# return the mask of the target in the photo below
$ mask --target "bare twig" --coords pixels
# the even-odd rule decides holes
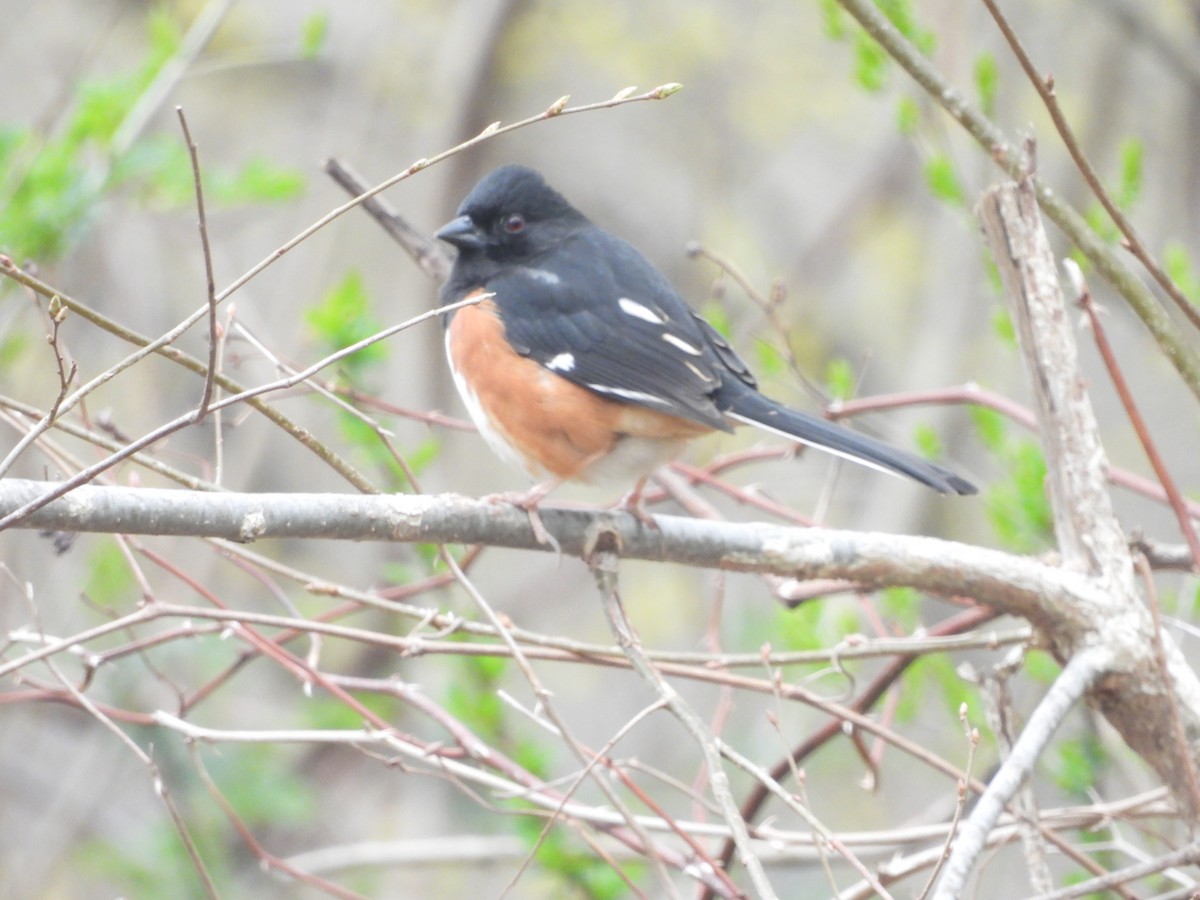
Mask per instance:
[[[206,895],[214,900],[219,896],[197,847],[188,829],[185,819],[172,798],[161,771],[150,755],[144,750],[80,689],[67,678],[53,659],[46,657],[42,661],[59,682],[66,693],[119,741],[138,761],[148,771],[154,792],[162,802],[200,881],[200,885]],[[30,593],[26,589],[23,593],[28,602],[40,636],[44,639],[37,607]],[[11,577],[11,573],[5,565],[5,573]]]
[[[583,745],[574,737],[565,720],[558,713],[551,694],[545,687],[509,631],[500,621],[495,611],[458,565],[456,559],[442,548],[442,558],[478,608],[508,647],[515,661],[537,697],[540,709],[554,725],[559,734],[615,810],[622,816],[636,840],[625,839],[631,846],[640,845],[640,849],[655,868],[666,890],[673,890],[658,847],[605,777],[595,774],[590,765],[591,760]]]
[[[932,890],[949,856],[962,816],[967,805],[968,785],[972,770],[975,756],[980,740],[979,730],[970,724],[966,702],[960,706],[959,716],[968,748],[968,755],[965,767],[966,776],[958,781],[955,807],[943,846],[942,853],[934,866],[924,887],[918,896],[918,900],[924,900]]]
[[[728,777],[721,764],[721,755],[716,741],[696,712],[662,677],[646,657],[637,636],[625,615],[618,592],[617,572],[619,564],[615,549],[619,538],[616,532],[596,529],[590,542],[588,560],[604,604],[607,619],[616,639],[637,672],[693,736],[705,759],[711,792],[731,832],[731,837],[738,849],[738,858],[747,871],[759,897],[773,899],[776,895],[754,850],[749,833],[731,792]]]
[[[1044,76],[1037,70],[1021,42],[994,0],[982,0],[1045,106],[1065,147],[1088,186],[1124,236],[1124,245],[1139,261],[1195,328],[1200,329],[1200,309],[1191,303],[1150,252],[1137,234],[1134,227],[1111,197],[1080,146],[1058,102],[1052,76]]]
[[[1074,261],[1068,259],[1063,262],[1076,294],[1076,303],[1085,313],[1098,351],[1129,420],[1164,491],[1192,555],[1192,568],[1200,571],[1200,539],[1197,535],[1184,499],[1153,439],[1148,425],[1141,414],[1109,340],[1082,272]]]
[[[196,741],[188,741],[188,747],[194,768],[214,801],[219,807],[241,839],[265,869],[277,871],[304,885],[346,900],[367,900],[363,896],[309,872],[302,871],[292,863],[269,852],[256,837],[253,830],[238,814],[209,773],[201,758]]]
[[[778,781],[792,768],[800,765],[815,752],[846,730],[846,719],[834,718],[809,735],[803,743],[791,750],[785,759],[775,764],[770,771],[771,778]],[[903,657],[893,661],[878,674],[850,704],[850,708],[861,715],[867,713],[916,658]],[[939,624],[930,633],[940,636],[950,635],[976,627],[994,617],[994,612],[984,608],[961,613]],[[771,795],[764,784],[756,784],[740,809],[746,821],[754,821]],[[721,861],[726,866],[732,857],[734,846],[728,840],[722,850]],[[973,789],[983,785],[969,785]]]
[[[156,353],[204,378],[209,370],[206,364],[169,345],[199,318],[186,323],[153,340],[97,312],[81,302],[22,270],[7,256],[0,254],[0,273],[48,298],[57,296],[73,313],[125,341],[141,348],[75,391],[64,403],[72,407],[90,392],[141,360],[148,352]],[[317,456],[357,489],[366,493],[373,493],[377,490],[367,478],[313,436],[310,432],[270,405],[252,397],[248,402],[251,406]],[[50,427],[44,416],[34,428],[0,464],[0,476],[8,469],[23,450]],[[223,375],[218,375],[216,381],[225,391],[235,393],[245,390],[242,385]]]
[[[453,261],[439,244],[411,225],[386,200],[378,196],[368,196],[361,204],[363,209],[405,250],[424,273],[439,283],[447,279]],[[323,164],[323,168],[328,175],[349,194],[356,197],[370,192],[371,185],[342,160],[330,157]]]
[[[1033,185],[1039,202],[1049,218],[1070,238],[1101,274],[1129,303],[1193,393],[1200,398],[1200,356],[1191,340],[1184,337],[1154,295],[1091,229],[1083,217],[1046,185],[1035,179]],[[904,37],[871,0],[837,0],[909,75],[979,143],[995,163],[1014,179],[1025,176],[1022,155],[997,126],[966,100],[962,93],[948,82],[923,53]]]
[[[1200,860],[1200,842],[1193,842],[1179,849],[1140,863],[1110,872],[1092,879],[1076,883],[1067,888],[1038,896],[1038,900],[1073,900],[1077,898],[1094,896],[1136,880],[1160,873],[1175,866],[1194,865]],[[1189,886],[1184,894],[1168,894],[1175,897],[1194,896],[1194,883]]]
[[[934,897],[938,900],[955,900],[965,895],[966,881],[977,858],[987,844],[987,839],[1005,806],[1032,771],[1045,747],[1064,718],[1112,663],[1112,655],[1107,647],[1092,647],[1078,653],[1071,658],[1036,709],[1013,747],[1012,752],[999,769],[959,832]]]
[[[77,473],[67,480],[49,489],[39,497],[30,500],[20,508],[0,517],[0,530],[10,527],[54,500],[89,482],[107,469],[167,436],[194,423],[197,414],[193,411],[169,421]],[[218,410],[273,390],[291,386],[309,377],[317,371],[370,344],[434,317],[444,311],[477,302],[477,297],[424,313],[382,331],[338,351],[299,373],[259,387],[247,389],[210,404],[210,410]]]
[[[568,108],[569,94],[562,97],[541,113],[507,125],[495,122],[483,129],[478,135],[436,155],[418,160],[401,172],[370,188],[362,191],[352,200],[332,211],[278,249],[272,257],[283,254],[331,221],[356,206],[363,205],[383,191],[421,171],[491,138],[553,118],[611,108],[629,103],[665,99],[678,91],[682,86],[676,83],[669,83],[640,94],[633,88],[623,89],[609,100]],[[392,235],[414,258],[425,272],[433,277],[443,277],[449,271],[444,256],[431,254],[425,249],[427,241],[397,214],[378,203],[371,212]],[[345,188],[360,188],[362,183],[346,165],[330,159],[324,166],[332,178]],[[228,288],[226,294],[236,290],[273,260],[269,257]]]
[[[212,258],[209,240],[200,166],[197,147],[193,139],[182,107],[177,105],[176,110],[191,162],[198,219],[198,226],[206,278],[206,291],[209,329],[208,342],[209,350],[207,372],[205,376],[201,399],[195,414],[195,423],[201,422],[207,414],[213,391],[216,372],[219,346],[216,291]]]
[[[60,298],[52,297],[48,305],[47,312],[50,322],[51,329],[48,341],[54,354],[59,384],[59,390],[45,418],[48,424],[56,421],[61,413],[63,403],[78,371],[76,361],[66,362],[65,351],[60,342],[62,322],[66,319],[68,311],[62,304]]]

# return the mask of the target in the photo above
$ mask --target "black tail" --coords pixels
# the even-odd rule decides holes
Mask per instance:
[[[839,425],[792,410],[748,387],[735,383],[725,386],[726,400],[731,401],[725,412],[731,418],[778,434],[879,470],[905,475],[939,492],[966,495],[977,494],[977,487],[956,474],[907,452],[900,450]]]

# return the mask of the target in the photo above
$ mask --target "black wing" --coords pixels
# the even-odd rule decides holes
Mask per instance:
[[[591,226],[557,245],[554,251],[494,276],[485,287],[493,292],[510,341],[517,350],[560,376],[604,395],[685,418],[725,431],[732,431],[715,399],[725,380],[736,375],[710,341],[709,326],[703,325],[665,279],[638,251],[623,241]]]

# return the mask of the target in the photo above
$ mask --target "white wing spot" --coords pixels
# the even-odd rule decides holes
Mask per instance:
[[[526,267],[521,270],[524,275],[535,281],[550,285],[557,285],[561,280],[559,276],[553,272],[544,269],[530,268]]]
[[[636,402],[647,402],[662,405],[669,405],[669,401],[654,395],[639,391],[617,387],[589,383],[587,387],[597,392]]]
[[[699,368],[690,362],[685,361],[685,364],[698,379],[706,383],[712,383],[713,378],[699,369]]]
[[[618,303],[622,311],[631,316],[653,324],[662,324],[666,322],[665,318],[657,312],[649,307],[628,298],[619,298]]]
[[[670,333],[665,333],[660,336],[664,341],[684,352],[694,356],[698,356],[702,355],[701,350],[688,342]]]
[[[571,371],[575,366],[575,359],[572,353],[566,352],[562,352],[550,359],[545,365],[550,370],[565,372]]]

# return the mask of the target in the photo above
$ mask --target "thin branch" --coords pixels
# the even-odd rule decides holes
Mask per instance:
[[[547,690],[509,631],[500,621],[499,616],[458,565],[457,560],[442,547],[442,559],[454,574],[456,579],[507,646],[536,696],[540,707],[591,779],[625,821],[644,854],[649,860],[669,893],[673,890],[661,853],[653,840],[602,773],[597,774],[590,764],[591,760],[585,748],[575,737],[553,702],[552,693]],[[636,843],[625,837],[626,843],[634,847]]]
[[[1073,900],[1077,898],[1094,896],[1136,880],[1160,873],[1167,869],[1178,866],[1195,865],[1200,859],[1200,842],[1193,842],[1179,849],[1140,863],[1110,872],[1104,875],[1086,881],[1078,882],[1067,888],[1038,896],[1037,900]],[[1187,896],[1194,896],[1194,883],[1187,887]],[[1170,896],[1185,896],[1179,893]]]
[[[942,852],[932,870],[924,887],[918,896],[918,900],[924,900],[933,889],[949,857],[967,802],[969,782],[973,768],[975,756],[980,740],[979,730],[971,725],[967,715],[967,705],[964,701],[960,708],[959,715],[968,749],[968,757],[965,766],[965,777],[958,781],[955,808],[948,829]]]
[[[153,340],[93,310],[86,305],[19,268],[9,257],[0,253],[0,273],[47,298],[58,297],[71,311],[107,332],[142,349],[127,357],[87,384],[76,390],[66,402],[73,406],[85,395],[143,358],[146,352],[154,352],[204,378],[209,370],[204,363],[170,345],[182,332],[177,328]],[[375,493],[378,489],[351,465],[315,438],[309,430],[300,426],[274,407],[253,397],[248,404],[318,457],[357,489],[366,493]],[[43,418],[35,427],[34,432],[21,442],[0,465],[1,476],[21,452],[48,428],[50,423]],[[226,392],[236,393],[244,390],[243,386],[224,375],[217,375],[216,381]],[[189,328],[194,321],[185,323]]]
[[[206,291],[209,329],[208,342],[209,350],[207,372],[205,376],[201,399],[195,414],[195,423],[201,422],[207,414],[213,391],[219,347],[216,290],[211,249],[209,241],[198,149],[192,137],[182,106],[176,106],[176,111],[184,137],[191,164],[198,217],[198,226],[206,277]]]
[[[48,423],[53,423],[59,418],[64,400],[78,372],[77,364],[72,360],[68,366],[64,349],[61,344],[61,327],[68,311],[58,298],[51,298],[47,311],[52,326],[48,341],[54,354],[59,384],[59,390],[46,417]]]
[[[955,900],[965,895],[966,881],[979,855],[983,851],[1004,807],[1033,770],[1046,746],[1067,714],[1113,663],[1112,652],[1106,647],[1091,647],[1078,653],[1071,658],[1036,709],[1004,762],[960,830],[934,896],[936,900]]]
[[[75,685],[68,679],[53,660],[46,658],[43,662],[75,702],[118,739],[149,773],[152,789],[162,802],[194,869],[199,877],[200,885],[207,896],[215,900],[219,895],[205,864],[187,826],[186,820],[172,799],[161,771],[151,756],[144,750],[102,710]]]
[[[738,851],[739,860],[746,869],[759,897],[772,900],[776,895],[753,848],[747,826],[738,809],[730,788],[728,776],[721,765],[721,755],[717,742],[695,710],[669,685],[645,656],[640,641],[626,617],[619,595],[617,576],[619,561],[615,551],[619,537],[615,532],[597,529],[588,554],[588,561],[602,599],[607,619],[617,641],[637,672],[695,739],[705,760],[711,792],[721,811]]]
[[[1043,76],[1037,70],[1021,42],[993,0],[982,0],[1045,106],[1065,147],[1088,186],[1124,236],[1124,245],[1139,261],[1195,328],[1200,329],[1200,309],[1191,303],[1150,252],[1137,234],[1134,227],[1111,197],[1080,146],[1058,102],[1052,76]]]
[[[798,766],[836,737],[845,733],[845,719],[833,718],[809,735],[804,742],[793,748],[785,759],[775,764],[770,771],[771,778],[778,780],[793,766]],[[913,657],[902,657],[891,662],[859,693],[849,705],[855,712],[865,715],[917,658]],[[986,607],[958,614],[931,629],[931,633],[940,637],[975,627],[995,617],[995,613]],[[756,784],[740,808],[747,822],[757,819],[770,794],[764,784]],[[732,844],[727,841],[721,852],[721,861],[727,865],[733,851]]]
[[[264,869],[277,871],[304,885],[346,900],[367,900],[364,896],[344,888],[319,876],[299,869],[294,863],[270,853],[255,836],[253,830],[242,819],[211,776],[201,758],[196,741],[189,741],[188,747],[194,768],[214,801],[219,807],[239,836]]]
[[[70,479],[46,490],[41,496],[31,499],[21,507],[0,517],[0,531],[19,523],[22,519],[55,500],[86,484],[111,467],[167,436],[196,422],[196,411],[191,411],[164,424],[73,475]],[[209,411],[216,411],[271,391],[291,386],[304,380],[321,369],[369,345],[436,316],[448,310],[478,302],[478,296],[441,308],[428,311],[339,350],[301,372],[258,387],[247,389],[210,404]]]
[[[1096,267],[1101,274],[1128,302],[1192,392],[1200,399],[1200,356],[1192,340],[1184,336],[1155,296],[1134,273],[1092,230],[1083,217],[1046,185],[1035,179],[1034,184],[1038,200],[1047,215]],[[974,107],[886,17],[870,0],[836,0],[926,92],[980,144],[994,162],[1013,178],[1023,178],[1025,166],[1022,155],[995,124]]]
[[[452,259],[439,244],[414,227],[395,211],[394,207],[380,196],[368,196],[361,204],[362,208],[404,249],[424,273],[437,282],[444,282],[449,275]],[[336,158],[328,158],[323,164],[324,171],[349,194],[356,197],[367,194],[370,190],[370,183],[365,180],[346,163]]]
[[[1064,264],[1076,293],[1076,303],[1086,314],[1096,346],[1125,412],[1162,487],[1192,555],[1192,571],[1200,571],[1200,539],[1197,535],[1184,499],[1153,439],[1148,425],[1141,414],[1109,340],[1082,272],[1074,261],[1067,259]]]

